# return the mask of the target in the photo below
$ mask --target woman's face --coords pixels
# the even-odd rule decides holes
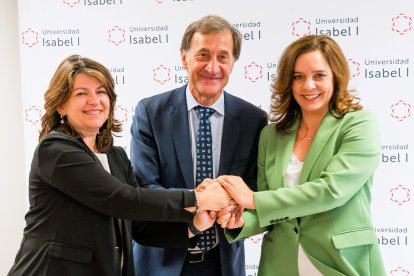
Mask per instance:
[[[69,98],[63,105],[58,108],[58,112],[62,115],[66,116],[66,120],[78,131],[84,136],[96,136],[100,128],[106,121],[108,119],[110,106],[110,100],[107,91],[100,81],[95,78],[83,73],[80,73],[75,76],[73,89]]]
[[[314,51],[302,54],[297,59],[294,66],[292,90],[293,90],[293,96],[301,108],[303,115],[323,115],[327,113],[329,109],[329,103],[332,97],[334,88],[333,74],[331,69],[325,58],[320,51]]]

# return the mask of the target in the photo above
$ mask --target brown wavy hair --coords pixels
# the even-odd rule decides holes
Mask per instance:
[[[45,105],[44,103],[45,113],[42,117],[41,122],[42,129],[40,130],[39,141],[52,131],[57,130],[78,139],[82,138],[82,133],[76,129],[66,119],[64,124],[60,123],[61,118],[56,108],[63,105],[69,98],[72,92],[75,77],[80,73],[96,78],[105,88],[108,94],[110,102],[110,107],[108,119],[99,129],[99,133],[96,138],[96,147],[99,152],[107,152],[113,145],[113,138],[112,134],[122,131],[122,126],[120,122],[114,118],[114,108],[117,96],[114,90],[114,81],[110,73],[106,67],[94,60],[76,55],[71,55],[62,61],[56,70],[44,95]]]
[[[297,58],[302,54],[314,51],[319,51],[324,56],[332,71],[333,75],[334,89],[332,97],[329,104],[329,111],[334,117],[341,118],[350,110],[359,110],[363,108],[359,103],[359,98],[352,93],[355,92],[348,89],[350,74],[349,68],[347,60],[340,47],[333,39],[328,36],[322,35],[309,35],[300,38],[289,45],[283,52],[279,62],[276,78],[270,89],[272,90],[269,120],[276,124],[276,131],[284,133],[288,133],[290,128],[301,116],[301,111],[300,107],[293,96],[292,87],[294,72],[294,68]]]
[[[191,23],[186,29],[183,36],[180,49],[181,52],[185,51],[186,53],[190,48],[191,44],[191,40],[195,33],[198,32],[205,34],[220,32],[224,30],[228,30],[231,32],[233,40],[233,53],[234,61],[237,61],[240,55],[242,42],[242,36],[238,29],[232,26],[228,21],[221,17],[213,15],[209,15],[203,17],[200,19]]]

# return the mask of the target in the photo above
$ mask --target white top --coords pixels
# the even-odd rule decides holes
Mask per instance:
[[[289,161],[287,169],[284,178],[286,187],[290,188],[294,186],[299,184],[299,179],[301,171],[303,166],[303,162],[298,159],[293,152]],[[300,276],[323,276],[312,263],[309,258],[304,251],[300,243],[299,242],[298,253],[298,268]]]
[[[106,171],[110,173],[110,169],[107,156],[105,153],[95,153],[95,154],[100,161],[102,165],[105,169]]]

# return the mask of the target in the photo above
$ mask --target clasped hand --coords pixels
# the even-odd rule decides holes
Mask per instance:
[[[223,175],[214,180],[206,178],[196,189],[200,208],[195,217],[193,223],[198,230],[203,231],[212,226],[216,220],[220,224],[222,228],[239,228],[245,224],[242,215],[244,208],[254,209],[255,207],[253,192],[239,176],[227,176]]]

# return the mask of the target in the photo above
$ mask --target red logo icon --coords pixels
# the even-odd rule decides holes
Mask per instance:
[[[397,267],[396,269],[390,271],[390,275],[393,276],[406,276],[410,275],[410,272],[407,270],[401,267]]]
[[[128,113],[127,109],[121,106],[116,106],[114,110],[114,115],[117,120],[122,123],[125,123],[128,119]]]
[[[245,66],[244,69],[244,75],[245,79],[247,79],[252,82],[255,82],[263,77],[263,67],[254,62],[249,63],[251,64]]]
[[[114,26],[113,28],[108,31],[108,41],[113,44],[117,46],[124,42],[125,40],[125,30],[117,26]]]
[[[398,185],[397,187],[391,189],[390,192],[390,197],[391,201],[398,204],[398,205],[402,205],[410,201],[410,189],[402,185]]]
[[[291,30],[292,35],[297,36],[305,36],[310,34],[311,32],[311,23],[303,18],[300,18],[298,19],[292,23],[292,32]]]
[[[392,18],[392,29],[393,31],[398,33],[401,35],[403,35],[412,30],[412,18],[402,13],[401,13],[397,16]]]
[[[42,114],[42,110],[34,106],[31,106],[25,110],[25,120],[30,123],[34,125],[41,121]]]
[[[80,0],[63,0],[63,3],[68,6],[71,7],[73,7],[79,4],[80,2]]]
[[[360,75],[360,64],[359,62],[352,59],[348,59],[348,63],[350,68],[350,78],[352,79]]]
[[[396,103],[391,105],[391,117],[392,117],[399,121],[403,121],[407,119],[411,116],[411,106],[410,104],[403,101],[404,100],[400,100]]]
[[[170,69],[163,65],[160,65],[154,69],[153,70],[153,80],[161,84],[165,84],[167,82],[171,79],[170,71],[171,71]]]
[[[38,43],[38,32],[30,28],[29,28],[23,32],[22,33],[22,43],[27,46],[30,47],[32,47]]]

